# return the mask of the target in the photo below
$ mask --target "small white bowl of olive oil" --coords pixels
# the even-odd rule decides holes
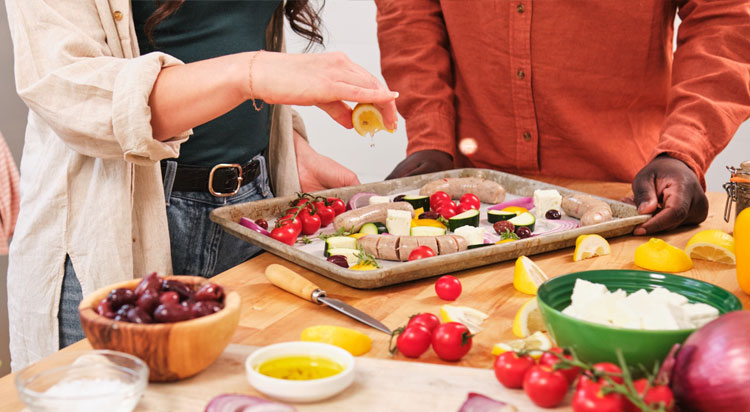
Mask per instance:
[[[249,382],[255,389],[270,397],[289,402],[312,402],[332,397],[347,388],[354,381],[354,357],[344,349],[329,344],[313,342],[284,342],[263,347],[250,354],[246,361],[246,375]]]

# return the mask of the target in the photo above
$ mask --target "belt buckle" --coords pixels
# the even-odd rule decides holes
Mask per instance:
[[[218,197],[227,197],[232,196],[238,193],[241,187],[243,179],[243,175],[242,165],[235,163],[231,164],[223,163],[214,166],[211,170],[209,176],[208,187],[209,191],[213,196]],[[217,192],[213,189],[213,185],[214,173],[218,170],[223,168],[233,168],[237,169],[238,173],[237,182],[237,187],[233,192],[229,192],[225,193]]]

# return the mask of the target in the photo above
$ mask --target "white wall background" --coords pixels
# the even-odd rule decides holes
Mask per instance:
[[[382,180],[405,155],[406,139],[403,119],[400,119],[399,128],[393,135],[381,132],[374,137],[372,148],[370,139],[361,137],[352,131],[341,128],[323,112],[313,107],[298,107],[305,120],[312,146],[320,152],[336,160],[356,172],[363,183]],[[374,2],[367,0],[328,0],[323,13],[326,30],[327,51],[344,51],[356,62],[379,77],[379,54],[377,45]],[[0,12],[0,127],[17,161],[20,159],[26,115],[26,108],[15,93],[12,66],[12,48],[8,31],[4,0]],[[708,190],[721,191],[721,185],[729,179],[724,165],[738,165],[741,161],[750,160],[750,123],[745,122],[729,146],[717,157],[707,174]],[[7,372],[9,363],[8,350],[6,281],[7,257],[0,255],[0,360],[3,364],[0,368],[0,376]],[[304,42],[288,30],[288,44],[290,52],[300,52],[304,47]]]

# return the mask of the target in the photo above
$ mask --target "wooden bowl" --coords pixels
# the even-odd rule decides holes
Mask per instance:
[[[147,364],[150,370],[149,381],[173,381],[193,376],[207,367],[219,357],[229,343],[239,322],[241,300],[238,293],[225,288],[224,308],[213,314],[190,320],[172,323],[148,324],[139,324],[115,321],[100,315],[95,310],[96,306],[112,289],[119,288],[134,289],[142,279],[135,279],[102,288],[84,298],[78,307],[82,326],[89,341],[94,348],[115,350],[131,354],[140,358]],[[166,279],[177,279],[188,285],[200,285],[210,280],[197,276],[173,276]]]

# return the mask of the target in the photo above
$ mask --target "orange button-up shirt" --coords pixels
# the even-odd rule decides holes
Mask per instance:
[[[585,179],[630,181],[647,162],[662,153],[685,161],[701,179],[714,157],[726,146],[740,124],[750,116],[750,0],[627,0],[376,0],[382,71],[391,89],[401,92],[396,104],[406,121],[408,140],[407,154],[432,148],[452,154],[457,166],[493,168],[513,173],[552,175]],[[478,149],[468,157],[456,149],[463,138],[474,138]],[[679,6],[680,19],[676,52],[672,54],[673,21]]]

